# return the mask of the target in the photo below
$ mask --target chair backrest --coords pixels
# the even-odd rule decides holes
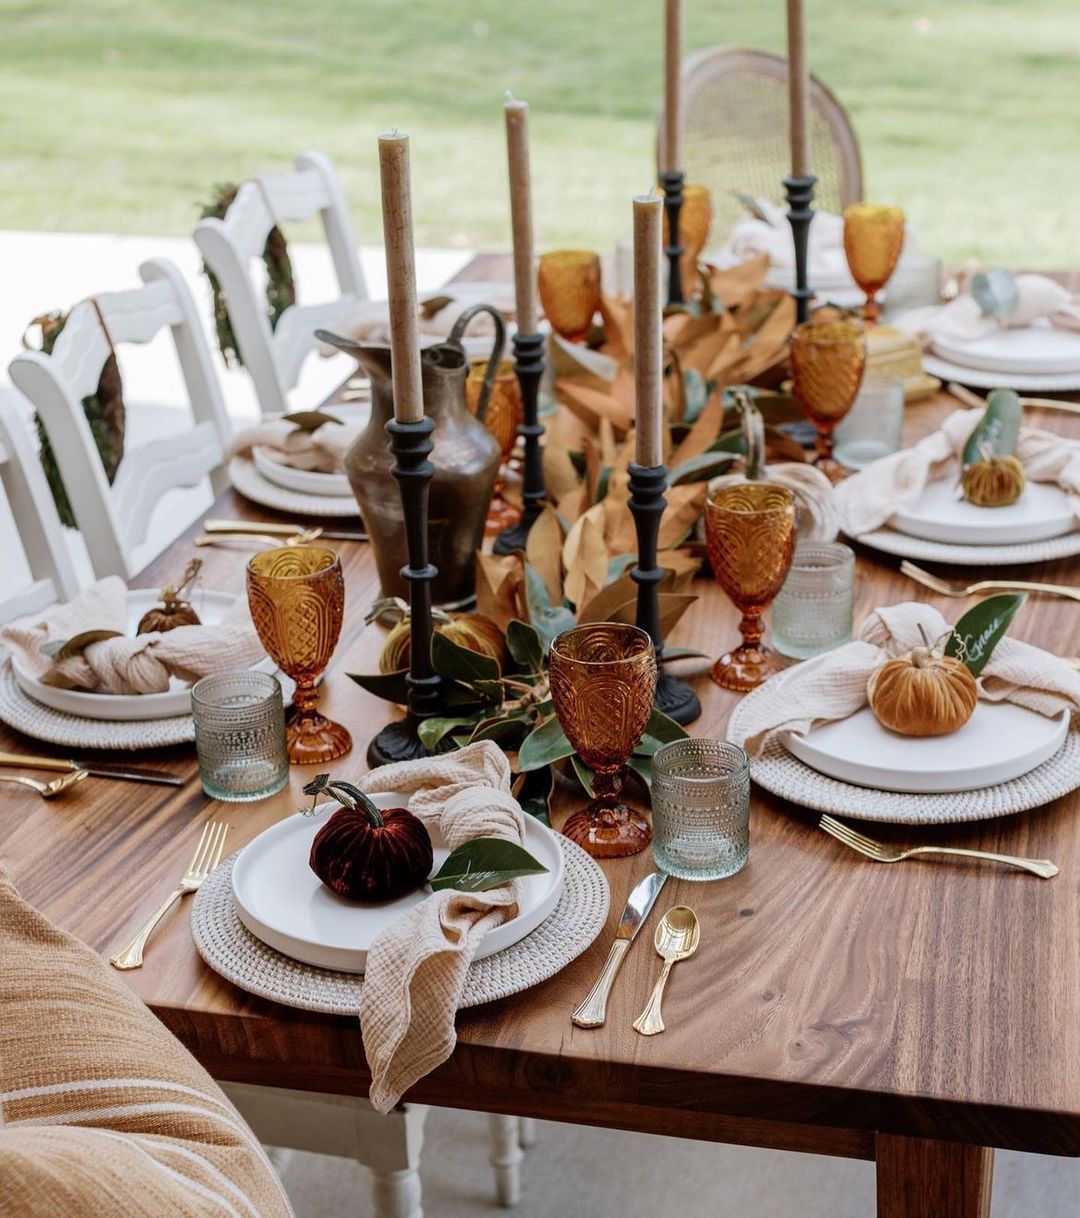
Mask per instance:
[[[720,243],[745,211],[735,193],[765,198],[780,205],[785,202],[782,179],[790,173],[786,58],[761,50],[714,46],[688,57],[682,65],[683,127],[683,166],[687,182],[705,184],[712,194],[713,214],[712,243]],[[818,210],[837,212],[862,198],[862,167],[857,139],[845,109],[820,79],[810,77],[810,134],[812,171],[817,177],[814,206]],[[663,121],[658,126],[658,151],[663,139]]]
[[[177,266],[166,259],[151,259],[140,266],[142,287],[102,294],[74,305],[51,353],[29,352],[19,355],[10,365],[10,377],[31,402],[43,421],[78,526],[83,534],[96,577],[114,574],[127,578],[135,573],[134,549],[146,539],[153,508],[167,490],[196,485],[208,476],[216,495],[228,486],[223,460],[230,429],[211,354],[190,293]],[[170,329],[193,416],[193,427],[126,450],[111,487],[82,407],[82,399],[96,392],[103,366],[116,345],[148,342],[166,326]]]
[[[228,316],[244,364],[252,377],[263,416],[289,412],[288,391],[296,386],[303,360],[315,346],[315,329],[332,325],[355,304],[368,298],[360,264],[354,227],[337,174],[330,159],[315,150],[297,156],[293,173],[264,175],[241,185],[223,220],[211,217],[198,224],[194,236],[203,258],[221,286]],[[303,221],[317,215],[322,223],[341,294],[333,301],[288,307],[272,330],[260,288],[252,276],[253,262],[262,256],[268,234],[279,221]]]
[[[49,605],[72,597],[79,591],[77,577],[63,533],[62,526],[24,416],[29,414],[30,407],[16,390],[0,388],[0,482],[32,576],[29,585],[13,591],[6,580],[0,592],[0,626],[26,614],[38,613]],[[5,573],[10,577],[10,566]]]

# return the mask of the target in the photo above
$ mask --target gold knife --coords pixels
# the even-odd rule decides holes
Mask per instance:
[[[278,522],[215,519],[208,519],[203,522],[203,530],[208,533],[237,534],[271,534],[285,536],[291,536],[304,531],[305,526]],[[328,540],[367,541],[369,536],[362,531],[331,530],[323,529],[320,537]]]
[[[171,786],[182,786],[186,780],[166,772],[135,767],[115,767],[109,764],[41,757],[4,752],[0,752],[0,764],[15,767],[67,772],[81,769],[96,777]]]

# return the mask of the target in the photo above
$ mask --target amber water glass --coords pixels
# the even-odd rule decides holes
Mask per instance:
[[[794,328],[790,343],[790,357],[793,391],[801,409],[815,427],[817,436],[815,464],[834,482],[841,480],[849,472],[833,458],[833,431],[852,407],[862,382],[866,363],[866,343],[863,328],[855,321],[827,316],[818,320],[812,319]]]
[[[486,534],[498,533],[518,523],[522,511],[506,500],[503,494],[505,483],[503,469],[511,455],[523,417],[523,406],[520,387],[513,359],[500,360],[482,421],[500,446],[500,470],[495,486],[485,529]],[[466,382],[466,402],[471,413],[477,414],[484,378],[488,364],[487,359],[479,359],[471,362]]]
[[[905,223],[905,213],[898,207],[861,202],[847,207],[844,212],[844,248],[849,269],[854,280],[867,297],[862,314],[869,325],[876,323],[880,317],[881,307],[876,298],[894,272],[903,246]]]
[[[308,764],[329,761],[345,755],[353,746],[349,731],[326,718],[315,709],[318,698],[317,683],[329,663],[341,632],[344,606],[344,582],[339,556],[330,549],[314,546],[279,547],[253,556],[247,566],[247,586],[250,611],[258,636],[277,665],[296,682],[293,716],[286,730],[290,764]]]
[[[545,314],[553,329],[563,338],[571,342],[579,342],[588,334],[594,316],[600,304],[601,269],[599,256],[595,252],[583,250],[559,250],[542,255],[539,260],[538,279],[538,291]]]
[[[679,238],[684,250],[679,264],[684,292],[693,294],[699,284],[698,261],[707,243],[713,218],[712,211],[711,194],[705,185],[691,184],[683,187],[682,193],[683,199],[679,220]],[[669,241],[666,211],[663,220],[663,242],[666,246]]]
[[[780,590],[790,568],[795,547],[797,515],[793,494],[784,487],[765,482],[749,482],[716,490],[706,502],[705,520],[708,554],[716,580],[743,616],[739,626],[743,643],[717,660],[710,672],[714,681],[724,688],[740,691],[752,690],[780,667],[773,653],[763,645],[762,614]]]
[[[550,648],[549,675],[552,698],[559,723],[582,762],[596,773],[593,788],[596,797],[586,808],[570,816],[562,832],[595,857],[620,857],[638,853],[650,843],[652,834],[649,824],[640,814],[618,800],[628,760],[643,735],[652,712],[657,678],[656,659],[650,635],[636,627],[614,623],[592,623],[572,628],[556,637]]]

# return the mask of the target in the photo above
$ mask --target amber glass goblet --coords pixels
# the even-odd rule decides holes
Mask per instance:
[[[699,286],[698,261],[707,243],[713,218],[712,211],[711,194],[705,185],[691,184],[682,187],[683,202],[680,210],[679,227],[679,238],[684,250],[680,262],[681,279],[684,291],[693,294]],[[665,246],[669,243],[667,215],[665,211],[663,222],[663,232],[662,239]]]
[[[276,664],[296,682],[293,717],[287,727],[287,745],[290,764],[306,764],[330,761],[346,754],[352,747],[351,735],[344,727],[325,718],[316,709],[318,679],[326,669],[340,635],[344,605],[344,583],[339,556],[330,549],[314,546],[278,547],[252,556],[247,567],[247,586],[250,611],[259,638]]]
[[[861,202],[847,207],[844,212],[844,248],[849,269],[854,280],[867,296],[862,315],[868,324],[876,323],[880,316],[881,308],[876,298],[895,270],[902,249],[905,227],[905,214],[899,207]]]
[[[501,463],[485,528],[487,534],[498,533],[518,523],[522,511],[506,500],[503,494],[505,483],[503,469],[511,455],[523,417],[523,406],[520,388],[513,360],[508,358],[500,361],[482,420],[501,448]],[[471,413],[476,415],[488,361],[484,358],[472,361],[466,381],[466,402]]]
[[[705,521],[708,556],[717,581],[742,615],[740,626],[743,643],[717,660],[711,671],[712,679],[722,687],[740,692],[753,689],[780,667],[771,651],[763,645],[762,614],[779,592],[791,566],[795,546],[797,511],[791,491],[773,483],[748,482],[716,490],[706,502]]]
[[[571,628],[554,638],[549,658],[550,689],[558,721],[578,756],[596,775],[593,787],[596,797],[586,808],[570,816],[562,832],[595,857],[620,857],[637,853],[649,844],[653,832],[644,817],[618,800],[628,760],[642,736],[652,712],[657,678],[656,659],[650,635],[634,626],[612,623],[592,623]]]
[[[825,314],[822,319],[811,319],[795,328],[790,341],[790,359],[794,394],[801,408],[817,431],[817,453],[815,464],[835,483],[849,472],[832,457],[834,429],[852,407],[863,379],[866,361],[866,344],[863,329],[857,322]]]
[[[559,250],[542,255],[539,260],[538,281],[539,294],[545,314],[553,329],[568,342],[579,342],[588,334],[594,316],[600,304],[601,272],[599,255],[588,250]]]

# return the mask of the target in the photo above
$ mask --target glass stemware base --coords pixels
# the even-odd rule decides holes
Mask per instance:
[[[711,668],[711,678],[720,687],[739,692],[746,692],[755,688],[785,666],[772,650],[761,643],[753,644],[744,644],[720,656]]]
[[[286,728],[287,751],[290,763],[300,765],[327,762],[344,756],[351,750],[353,742],[350,734],[344,726],[329,719],[317,712],[297,713]]]
[[[611,803],[595,800],[585,808],[573,814],[564,824],[562,832],[594,858],[615,858],[633,855],[645,849],[652,842],[652,831],[650,825],[638,811],[622,803]]]
[[[854,471],[844,465],[831,455],[820,454],[813,459],[813,465],[823,473],[834,486],[851,475]]]

